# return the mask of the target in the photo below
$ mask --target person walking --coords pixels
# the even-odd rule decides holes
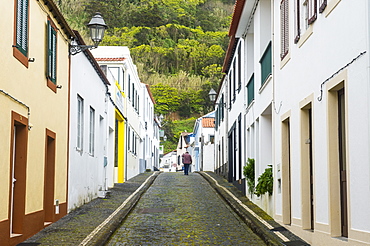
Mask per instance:
[[[188,151],[186,151],[182,156],[182,161],[184,165],[184,175],[188,175],[189,167],[191,163],[192,165],[192,158]]]

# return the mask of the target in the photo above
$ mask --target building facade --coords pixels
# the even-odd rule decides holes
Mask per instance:
[[[84,204],[99,196],[104,197],[107,190],[113,186],[114,164],[114,129],[115,125],[114,118],[115,111],[113,101],[110,96],[109,89],[110,84],[104,73],[89,50],[71,56],[70,111],[70,132],[69,157],[68,210],[71,210]],[[82,39],[76,31],[75,32],[79,43],[84,44]]]
[[[240,181],[242,169],[247,158],[255,159],[255,184],[266,169],[273,167],[273,196],[266,194],[259,197],[246,191],[246,194],[251,200],[271,215],[279,222],[312,245],[368,245],[370,241],[370,210],[368,206],[370,181],[369,154],[369,80],[369,40],[370,6],[369,1],[357,1],[355,5],[349,1],[334,0],[280,1],[263,0],[257,1],[237,0],[229,33],[230,41],[224,64],[225,77],[221,81],[216,102],[216,171],[228,178],[229,182]],[[241,81],[241,92],[237,91]]]
[[[273,54],[275,89],[275,102],[280,107],[273,124],[274,131],[275,187],[275,218],[313,245],[370,245],[370,209],[367,205],[370,201],[370,188],[369,147],[369,76],[369,34],[370,6],[368,1],[358,1],[354,2],[337,0],[297,2],[284,0],[280,3],[274,2],[274,50]]]
[[[150,168],[155,165],[158,166],[154,161],[154,143],[158,142],[153,140],[156,132],[153,126],[154,116],[153,109],[154,111],[153,100],[146,85],[140,82],[136,66],[133,62],[128,48],[121,46],[99,46],[99,48],[92,50],[92,53],[99,64],[106,73],[111,85],[109,88],[110,93],[115,95],[114,101],[116,110],[115,119],[115,182],[121,183],[129,179],[146,170],[146,163]],[[149,133],[148,128],[152,128]]]
[[[16,245],[63,216],[67,213],[68,145],[68,114],[69,106],[68,101],[70,64],[69,59],[69,41],[74,35],[56,6],[52,1],[31,1],[27,0],[13,1],[8,0],[2,2],[3,13],[0,18],[1,28],[3,32],[3,36],[0,42],[2,65],[0,69],[0,109],[1,117],[0,124],[1,154],[0,169],[2,177],[0,181],[4,196],[0,203],[0,243],[7,245]]]
[[[207,114],[199,118],[195,122],[193,132],[194,140],[191,144],[192,150],[192,155],[193,159],[192,170],[197,171],[215,171],[214,160],[214,139],[215,129],[214,131],[215,111]]]

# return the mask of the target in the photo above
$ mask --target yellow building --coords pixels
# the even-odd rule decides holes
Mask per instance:
[[[2,37],[0,41],[0,116],[0,186],[2,190],[0,204],[0,245],[14,245],[21,242],[63,216],[67,213],[68,115],[69,107],[68,103],[69,81],[69,39],[73,34],[54,3],[48,0],[4,0],[1,5],[0,26]]]

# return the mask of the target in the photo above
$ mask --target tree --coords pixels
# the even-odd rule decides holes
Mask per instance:
[[[180,97],[179,97],[177,89],[174,88],[167,85],[163,85],[162,83],[155,84],[157,85],[151,87],[151,91],[155,99],[156,103],[154,106],[154,110],[157,115],[161,114],[166,115],[171,112],[175,112],[177,111],[180,104]]]

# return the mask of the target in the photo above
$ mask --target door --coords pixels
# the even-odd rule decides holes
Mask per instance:
[[[26,175],[27,153],[28,130],[27,127],[28,123],[28,119],[12,111],[11,143],[11,147],[10,174],[9,213],[10,229],[10,235],[13,236],[18,235],[23,233],[23,225],[25,213],[26,182]]]
[[[45,155],[44,188],[44,223],[45,225],[49,224],[54,221],[54,198],[55,176],[55,142],[56,134],[50,131],[51,130],[46,130],[46,140]]]
[[[310,186],[310,218],[311,230],[314,230],[314,192],[313,169],[313,159],[312,140],[313,142],[312,135],[312,109],[308,109],[309,127],[309,162]]]
[[[291,148],[290,137],[290,122],[289,117],[282,122],[282,188],[283,221],[284,224],[291,224],[291,161],[291,156],[290,152]]]
[[[338,91],[338,127],[339,133],[338,131],[339,143],[339,161],[340,183],[340,188],[341,222],[341,233],[343,237],[348,237],[348,219],[347,196],[347,191],[346,158],[346,145],[345,122],[345,99],[344,88]]]

